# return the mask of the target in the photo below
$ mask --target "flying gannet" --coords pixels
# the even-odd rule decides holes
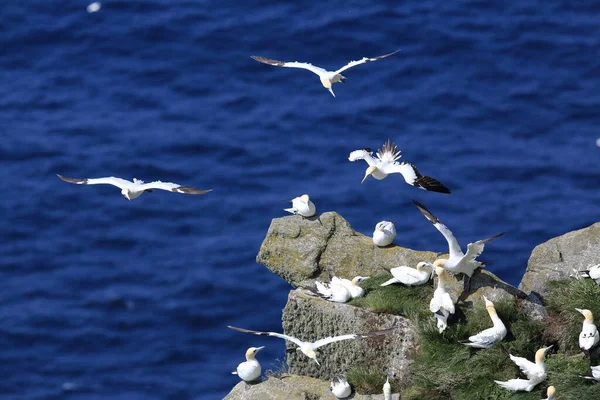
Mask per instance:
[[[316,212],[316,208],[315,206],[307,194],[304,194],[289,201],[293,204],[291,208],[284,209],[284,211],[294,214],[300,215],[304,217],[309,217],[313,216]]]
[[[546,391],[547,398],[541,400],[555,400],[557,399],[555,396],[556,391],[554,385],[553,387],[552,385],[547,388],[547,393]]]
[[[435,217],[430,211],[417,201],[413,200],[413,202],[421,212],[435,227],[445,238],[449,247],[449,259],[439,259],[434,262],[434,266],[440,266],[454,273],[463,273],[467,275],[464,286],[465,291],[469,290],[470,279],[476,269],[480,267],[484,267],[484,264],[475,259],[482,254],[485,244],[505,234],[501,233],[489,238],[481,240],[468,244],[466,254],[463,253],[456,239],[450,230]]]
[[[133,182],[123,179],[114,177],[110,177],[90,179],[85,178],[81,179],[74,178],[70,178],[57,174],[60,179],[66,182],[77,184],[93,185],[98,184],[107,184],[115,186],[121,189],[121,194],[129,200],[132,200],[139,197],[145,192],[152,192],[152,189],[159,189],[178,193],[191,194],[204,194],[211,191],[213,189],[205,190],[201,190],[186,186],[182,186],[177,184],[168,182],[154,181],[147,184],[140,180],[134,178]]]
[[[598,284],[600,284],[600,264],[596,264],[598,265],[589,266],[586,270],[577,271],[580,277],[588,277],[592,279]]]
[[[261,374],[261,367],[259,363],[255,357],[257,352],[258,352],[264,348],[264,346],[259,347],[250,347],[246,352],[246,361],[239,364],[236,370],[231,373],[236,374],[243,380],[247,382],[252,382],[259,378]]]
[[[373,242],[376,246],[383,247],[390,245],[396,236],[396,230],[393,222],[387,221],[382,221],[377,223],[375,229],[373,233]]]
[[[462,344],[476,348],[489,348],[503,339],[507,335],[507,330],[503,322],[498,316],[493,303],[483,296],[488,313],[493,323],[493,327],[486,329],[479,333],[470,337],[466,340],[460,341]]]
[[[349,397],[352,391],[351,387],[347,381],[345,377],[340,375],[333,378],[330,385],[330,389],[334,396],[338,399],[344,399]]]
[[[590,367],[591,369],[592,376],[588,376],[578,375],[583,378],[592,380],[600,382],[600,365],[596,366],[592,366]]]
[[[334,277],[332,278],[330,283],[315,281],[316,288],[316,292],[310,288],[309,289],[321,297],[330,301],[344,303],[354,298],[361,297],[364,293],[364,289],[359,286],[359,284],[370,278],[358,276],[350,280]]]
[[[316,350],[321,347],[331,343],[345,340],[371,337],[386,334],[395,329],[395,326],[389,329],[371,332],[363,334],[349,334],[332,337],[330,336],[326,338],[318,340],[314,342],[304,342],[294,337],[283,334],[272,332],[264,332],[249,330],[227,325],[228,328],[242,332],[258,335],[271,336],[278,337],[296,344],[302,353],[313,360],[319,365],[317,358]]]
[[[586,358],[590,358],[590,349],[597,345],[600,340],[600,334],[594,322],[593,313],[589,310],[576,308],[576,311],[580,312],[585,318],[583,322],[582,329],[579,336],[579,345],[584,354],[585,354]]]
[[[434,267],[432,264],[424,262],[419,262],[415,268],[417,269],[406,266],[402,266],[390,269],[384,268],[393,275],[393,278],[381,284],[380,286],[386,286],[395,283],[401,283],[408,286],[418,286],[426,283],[431,279]]]
[[[372,58],[365,57],[357,61],[352,61],[343,67],[335,71],[328,71],[322,68],[313,65],[309,63],[293,62],[285,62],[258,56],[251,56],[252,59],[262,63],[274,66],[305,69],[308,70],[318,75],[323,86],[330,91],[330,92],[335,98],[335,95],[332,89],[332,84],[340,82],[344,82],[346,78],[341,73],[346,70],[355,66],[369,62],[374,61],[388,57],[396,53],[401,50],[393,51],[395,52]]]
[[[378,180],[382,180],[388,175],[394,173],[400,173],[403,177],[406,183],[424,190],[449,194],[450,190],[443,185],[438,181],[430,177],[421,175],[414,165],[405,161],[397,162],[401,154],[396,145],[392,143],[390,139],[377,152],[377,158],[374,158],[369,148],[352,151],[349,155],[348,159],[352,162],[359,160],[365,160],[369,166],[366,171],[362,183],[370,176]]]
[[[437,320],[437,326],[440,333],[444,331],[447,327],[447,320],[450,314],[454,314],[455,310],[454,303],[451,298],[446,289],[446,286],[448,278],[446,270],[439,266],[435,268],[438,279],[437,287],[434,292],[433,297],[430,302],[430,311],[434,313],[434,315]]]
[[[544,358],[546,353],[552,346],[542,348],[536,351],[535,356],[535,362],[532,362],[523,357],[517,357],[510,354],[506,348],[501,345],[504,352],[509,355],[510,359],[514,362],[527,377],[529,379],[511,379],[507,381],[500,381],[494,380],[495,383],[508,390],[517,391],[526,391],[530,392],[534,387],[546,379],[546,367]]]

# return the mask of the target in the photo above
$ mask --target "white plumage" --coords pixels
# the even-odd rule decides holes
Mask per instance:
[[[391,386],[389,382],[389,374],[386,379],[386,381],[383,387],[384,400],[391,400]]]
[[[594,380],[600,382],[600,365],[596,366],[592,366],[590,367],[591,369],[592,376],[586,376],[580,375],[580,377],[587,379]]]
[[[260,347],[253,347],[249,348],[246,352],[246,361],[239,364],[236,370],[231,374],[236,374],[243,380],[249,382],[254,381],[260,377],[261,373],[261,367],[259,363],[255,357],[256,353],[263,349],[264,345]]]
[[[493,323],[493,327],[486,329],[475,335],[469,337],[469,339],[461,342],[462,344],[476,348],[489,348],[503,339],[507,335],[507,330],[503,322],[498,316],[493,303],[483,296],[488,313]]]
[[[397,173],[402,175],[406,183],[424,190],[450,194],[450,190],[443,185],[438,181],[430,177],[421,175],[414,165],[405,161],[397,162],[401,154],[396,145],[392,143],[390,139],[377,152],[376,158],[373,157],[370,149],[364,149],[352,151],[349,155],[348,159],[352,162],[359,160],[365,160],[369,166],[366,171],[362,183],[370,176],[378,180],[382,180],[390,174]]]
[[[553,387],[552,385],[547,388],[547,393],[546,391],[547,398],[541,400],[556,400],[556,396],[555,395],[556,391],[554,385]]]
[[[316,289],[320,296],[330,301],[344,303],[354,298],[361,297],[364,293],[364,289],[359,286],[360,283],[370,278],[358,276],[351,280],[335,277],[332,278],[330,283],[315,281]]]
[[[415,268],[417,269],[406,266],[401,266],[387,270],[394,276],[390,279],[379,286],[386,286],[395,283],[401,283],[408,286],[416,286],[424,284],[428,282],[432,276],[434,266],[432,264],[424,262],[419,262]]]
[[[599,343],[600,339],[600,334],[595,324],[594,325],[593,313],[589,310],[576,308],[576,310],[582,314],[585,318],[582,325],[582,329],[579,336],[579,346],[586,356],[589,357],[589,350],[594,347]]]
[[[93,185],[98,184],[107,184],[115,186],[121,189],[121,193],[129,200],[132,200],[140,196],[145,192],[152,192],[153,189],[158,189],[172,192],[188,194],[204,194],[211,191],[213,189],[205,190],[201,190],[190,187],[168,182],[154,181],[146,184],[142,181],[134,178],[133,182],[123,179],[114,177],[96,178],[70,178],[57,174],[60,179],[66,182],[77,184]]]
[[[315,206],[307,194],[304,194],[289,201],[293,204],[291,208],[284,209],[284,211],[294,214],[300,215],[304,217],[309,217],[313,216],[316,212],[316,208]]]
[[[344,376],[338,376],[333,378],[330,385],[330,389],[334,396],[338,399],[344,399],[349,397],[352,391],[351,387]]]
[[[373,233],[373,243],[380,247],[384,247],[390,245],[393,241],[396,236],[396,230],[393,222],[387,221],[382,221],[377,223],[375,229]]]
[[[589,266],[587,270],[579,271],[577,271],[580,278],[581,277],[588,277],[592,279],[598,284],[600,284],[600,264],[596,264],[598,265]]]
[[[436,273],[438,276],[438,280],[437,287],[434,292],[433,297],[430,302],[430,311],[433,312],[437,322],[437,326],[440,333],[444,331],[447,327],[447,320],[450,314],[454,314],[455,310],[454,303],[446,289],[447,279],[447,273],[442,267],[436,267]]]
[[[325,88],[329,90],[331,94],[335,97],[335,95],[332,89],[332,84],[340,82],[344,82],[346,78],[341,73],[348,69],[358,65],[382,59],[390,56],[401,50],[397,50],[391,53],[376,57],[370,58],[365,57],[357,61],[351,61],[343,67],[335,71],[328,71],[322,68],[313,65],[309,63],[295,62],[286,62],[267,58],[258,56],[251,56],[252,59],[262,63],[274,66],[305,69],[310,71],[319,76],[320,81]]]
[[[511,379],[507,381],[494,381],[503,388],[514,391],[530,391],[537,385],[546,379],[546,367],[544,358],[547,351],[554,346],[550,346],[536,350],[535,358],[535,362],[532,362],[523,357],[515,357],[503,348],[504,351],[506,351],[510,358],[520,369],[527,377],[529,379]]]

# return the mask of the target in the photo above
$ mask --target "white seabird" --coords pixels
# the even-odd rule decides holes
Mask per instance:
[[[340,375],[341,376],[334,377],[330,385],[330,389],[334,396],[338,399],[344,399],[350,396],[352,390],[350,385],[345,377]]]
[[[421,212],[435,227],[445,238],[449,247],[449,259],[437,259],[433,265],[442,267],[454,273],[463,273],[467,275],[464,286],[465,291],[468,291],[471,277],[476,269],[486,266],[475,259],[482,254],[485,244],[505,234],[501,233],[489,238],[467,244],[467,253],[463,253],[456,239],[450,230],[443,224],[425,207],[414,199],[413,202]]]
[[[394,327],[389,329],[371,332],[363,334],[349,334],[332,337],[330,336],[323,339],[320,339],[314,342],[305,342],[294,337],[283,334],[272,332],[264,332],[249,330],[227,325],[228,328],[242,332],[258,335],[271,336],[278,337],[296,344],[302,353],[313,360],[319,365],[316,352],[317,349],[328,344],[340,341],[354,339],[371,337],[386,334],[395,329]]]
[[[553,387],[552,385],[547,388],[547,393],[546,391],[547,398],[541,400],[556,400],[556,396],[555,395],[556,391],[554,385]]]
[[[417,269],[406,266],[402,266],[390,269],[384,268],[393,275],[393,278],[381,284],[380,286],[386,286],[395,283],[401,283],[408,286],[418,286],[426,283],[431,279],[434,267],[432,264],[424,262],[419,262],[415,268]]]
[[[316,208],[315,206],[307,194],[304,194],[289,201],[293,204],[291,208],[284,209],[284,211],[294,214],[300,215],[304,217],[309,217],[313,216],[316,212]]]
[[[391,400],[391,386],[389,382],[389,374],[386,379],[386,381],[383,387],[384,400]]]
[[[581,377],[587,379],[594,380],[600,382],[600,365],[596,366],[592,366],[590,367],[591,369],[592,376],[588,376],[578,375]]]
[[[580,278],[581,277],[588,277],[592,279],[598,284],[600,284],[600,264],[599,264],[588,267],[588,269],[580,271],[577,271]]]
[[[87,6],[87,12],[90,13],[94,13],[100,10],[102,5],[101,4],[100,2],[93,2]]]
[[[261,367],[259,363],[255,357],[257,352],[258,352],[264,348],[264,346],[259,347],[250,347],[246,352],[246,361],[239,364],[236,370],[231,373],[236,374],[243,380],[247,382],[252,382],[259,378],[261,374]]]
[[[498,316],[493,303],[483,296],[488,313],[493,323],[493,327],[486,329],[475,335],[471,336],[466,340],[460,341],[461,344],[476,348],[482,348],[486,349],[501,341],[507,335],[507,330],[503,322]]]
[[[526,391],[530,392],[534,387],[546,379],[546,367],[544,358],[547,351],[554,346],[551,346],[539,349],[535,354],[535,362],[532,362],[523,357],[517,357],[512,355],[502,346],[503,351],[508,354],[510,358],[521,370],[527,377],[529,379],[511,379],[507,381],[500,381],[494,380],[495,383],[508,390],[517,391]]]
[[[434,313],[434,315],[437,320],[437,326],[440,333],[444,331],[447,327],[447,319],[450,314],[454,314],[455,310],[454,303],[451,298],[446,289],[446,285],[448,277],[446,270],[440,267],[436,267],[436,273],[438,276],[438,280],[437,287],[434,292],[433,297],[430,302],[430,311]]]
[[[443,185],[438,181],[430,177],[421,175],[414,165],[405,161],[397,162],[401,154],[396,145],[392,143],[390,139],[377,152],[377,158],[374,158],[370,149],[363,149],[352,151],[349,155],[348,159],[352,162],[359,160],[365,160],[369,166],[366,171],[362,183],[370,176],[378,180],[382,180],[390,174],[395,173],[400,173],[403,177],[406,183],[424,190],[449,194],[450,190]]]
[[[387,221],[382,221],[377,223],[375,229],[373,233],[373,242],[376,246],[383,247],[390,245],[396,236],[396,230],[393,222]]]
[[[334,277],[332,278],[330,283],[315,281],[316,289],[316,293],[320,296],[330,301],[344,303],[354,298],[361,297],[364,293],[364,289],[358,284],[370,278],[366,277],[358,276],[350,280]]]
[[[115,186],[121,189],[121,194],[129,200],[132,200],[139,197],[145,192],[152,192],[153,189],[158,189],[172,192],[188,194],[204,194],[209,192],[213,189],[205,190],[201,190],[186,186],[182,186],[174,183],[157,181],[146,183],[140,180],[134,178],[133,182],[123,179],[114,177],[96,178],[85,178],[81,179],[75,178],[70,178],[57,174],[60,179],[66,182],[77,184],[93,185],[98,184],[107,184]]]
[[[332,84],[340,82],[344,82],[346,78],[341,73],[346,70],[355,66],[369,62],[379,60],[390,56],[401,50],[397,50],[391,53],[376,57],[370,58],[365,57],[357,61],[352,61],[343,67],[335,71],[328,71],[322,68],[313,65],[309,63],[295,62],[286,62],[267,58],[259,56],[251,56],[252,59],[262,63],[274,66],[305,69],[308,70],[318,75],[323,86],[330,91],[330,92],[335,98],[335,95],[332,89]]]
[[[586,357],[590,357],[590,349],[597,345],[600,340],[600,334],[594,322],[593,313],[589,310],[576,308],[576,310],[582,314],[585,318],[583,322],[582,329],[579,336],[579,346],[584,353]]]

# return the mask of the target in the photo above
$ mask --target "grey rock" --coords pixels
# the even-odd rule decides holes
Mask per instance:
[[[600,263],[600,222],[586,228],[570,232],[550,240],[535,247],[529,259],[526,271],[518,287],[525,292],[530,293],[542,300],[547,290],[546,283],[550,280],[560,280],[569,279],[573,273],[573,269],[582,270],[591,265]]]

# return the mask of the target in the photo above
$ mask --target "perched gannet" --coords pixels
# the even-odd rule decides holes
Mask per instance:
[[[589,268],[585,270],[577,271],[579,277],[588,277],[592,279],[598,284],[600,284],[600,264],[599,264],[588,267]]]
[[[344,399],[350,396],[352,390],[350,386],[345,377],[340,375],[341,376],[334,377],[330,385],[330,389],[334,396],[338,399]]]
[[[597,345],[600,340],[600,334],[595,324],[594,325],[593,313],[589,310],[576,308],[576,310],[582,314],[585,318],[583,322],[582,329],[579,336],[579,345],[581,349],[584,353],[586,357],[590,357],[589,350]]]
[[[386,383],[383,386],[383,388],[384,400],[391,400],[391,386],[389,382],[389,374],[386,379]]]
[[[292,207],[283,210],[291,213],[300,215],[304,217],[310,217],[314,215],[316,211],[316,207],[315,206],[307,194],[304,194],[289,201],[292,202]]]
[[[532,362],[522,357],[516,357],[510,354],[507,349],[502,346],[503,351],[508,354],[510,358],[521,370],[529,379],[511,379],[507,381],[500,381],[494,380],[497,384],[506,389],[516,391],[530,391],[538,384],[546,379],[546,368],[544,358],[547,351],[554,346],[551,346],[539,349],[535,354],[535,362]]]
[[[134,178],[133,182],[119,178],[111,177],[92,179],[83,178],[85,179],[70,178],[57,174],[60,179],[67,182],[75,184],[84,184],[88,185],[103,184],[109,184],[119,187],[123,196],[129,200],[132,200],[139,197],[145,192],[152,192],[152,189],[159,189],[178,193],[191,194],[204,194],[211,191],[213,189],[205,190],[201,190],[186,186],[182,186],[174,183],[157,181],[151,182],[146,184],[142,181]]]
[[[408,286],[416,286],[424,284],[428,282],[432,276],[434,266],[432,264],[424,262],[419,262],[415,268],[417,269],[406,266],[402,266],[390,269],[384,268],[393,275],[393,278],[381,284],[380,286],[386,286],[395,283],[401,283]],[[428,269],[423,269],[424,267],[428,267]]]
[[[348,69],[361,64],[385,58],[390,56],[401,50],[397,50],[391,53],[376,57],[370,58],[365,57],[357,61],[352,61],[343,67],[335,71],[328,71],[322,68],[313,65],[309,63],[293,62],[285,62],[258,56],[251,56],[251,58],[259,62],[274,66],[306,69],[318,75],[323,86],[330,91],[330,92],[335,98],[335,95],[332,89],[332,84],[340,82],[344,82],[346,78],[341,73]]]
[[[394,145],[389,138],[388,140],[377,153],[377,158],[373,158],[370,148],[352,151],[349,155],[348,159],[352,162],[359,160],[365,160],[369,166],[366,171],[362,183],[370,176],[378,180],[382,180],[388,175],[394,173],[401,173],[406,183],[424,190],[450,194],[450,190],[436,180],[430,177],[421,175],[413,164],[404,161],[400,162],[395,161],[401,157],[401,153],[395,144]]]
[[[454,273],[464,273],[468,277],[465,281],[465,291],[469,290],[470,279],[476,269],[480,267],[484,267],[484,264],[475,260],[484,250],[485,244],[503,235],[502,233],[486,239],[481,240],[468,244],[466,254],[463,253],[456,239],[450,230],[435,217],[430,211],[417,201],[413,200],[413,202],[422,213],[436,228],[445,238],[449,246],[449,259],[439,259],[434,262],[434,266],[440,266]]]
[[[587,379],[598,381],[600,382],[600,365],[596,366],[592,366],[590,367],[591,369],[592,376],[588,376],[578,375],[581,377]]]
[[[253,381],[259,378],[261,374],[261,367],[259,363],[255,357],[256,353],[263,349],[264,346],[259,347],[250,347],[246,352],[246,361],[239,364],[236,370],[231,373],[236,374],[243,380],[247,382]]]
[[[556,392],[555,387],[551,385],[547,389],[546,395],[547,393],[547,398],[541,400],[556,400],[555,393]]]
[[[454,314],[455,310],[454,304],[446,289],[446,285],[448,277],[446,270],[440,267],[436,267],[436,273],[438,276],[438,282],[437,287],[434,292],[433,297],[430,302],[430,311],[434,313],[434,315],[437,320],[437,326],[440,333],[446,329],[447,325],[447,319],[450,314]]]
[[[354,298],[361,297],[364,293],[364,289],[359,286],[360,283],[370,278],[358,276],[350,280],[334,277],[332,278],[330,283],[315,281],[316,289],[316,294],[330,301],[344,303]]]
[[[305,342],[293,337],[283,334],[272,332],[264,332],[249,330],[227,325],[228,328],[242,332],[258,335],[271,336],[278,337],[296,344],[301,351],[308,357],[314,360],[319,365],[320,365],[316,357],[317,357],[315,350],[321,347],[331,343],[345,340],[371,337],[386,334],[395,329],[394,327],[389,329],[371,332],[363,334],[349,334],[332,337],[329,337],[312,342]]]
[[[476,335],[470,336],[468,340],[459,341],[461,343],[476,348],[489,348],[503,339],[507,335],[507,330],[503,322],[498,316],[493,303],[483,296],[488,313],[493,323],[493,327],[484,330]]]
[[[393,222],[387,221],[382,221],[377,223],[375,229],[373,233],[373,242],[376,246],[383,247],[387,246],[392,243],[392,242],[396,236],[396,230]]]

